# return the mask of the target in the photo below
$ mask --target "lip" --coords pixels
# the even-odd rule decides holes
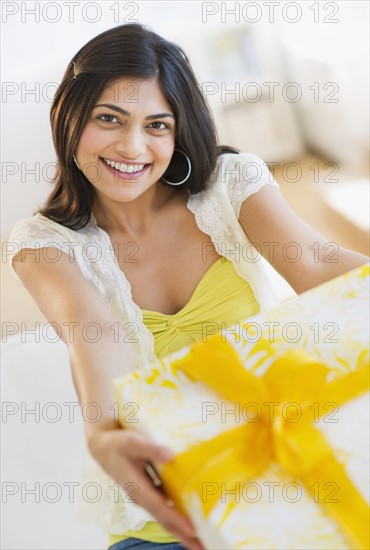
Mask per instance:
[[[132,165],[148,164],[150,164],[144,161],[129,161],[122,159],[114,159],[110,157],[104,157],[105,158],[113,162],[117,162],[121,164]],[[102,157],[99,158],[103,159],[103,157]]]
[[[115,180],[131,180],[136,181],[143,175],[145,171],[149,168],[150,164],[146,164],[142,162],[132,163],[124,163],[127,164],[145,164],[144,168],[138,172],[130,173],[123,173],[108,165],[103,159],[99,157],[101,164],[111,173],[115,176]],[[122,162],[120,161],[112,161],[115,162]],[[108,160],[113,160],[112,158]]]

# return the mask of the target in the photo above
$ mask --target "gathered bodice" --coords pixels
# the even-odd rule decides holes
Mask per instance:
[[[221,256],[215,263],[211,265],[197,285],[190,299],[182,309],[174,314],[165,314],[154,311],[142,309],[143,321],[154,337],[154,348],[156,357],[163,357],[193,342],[203,340],[227,326],[259,312],[259,306],[249,284],[237,274],[231,261]]]

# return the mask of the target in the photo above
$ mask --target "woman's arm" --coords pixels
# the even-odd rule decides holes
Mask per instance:
[[[271,264],[286,280],[297,293],[301,293],[348,271],[368,262],[369,258],[357,252],[340,247],[335,243],[331,243],[297,216],[292,210],[278,188],[266,184],[262,189],[244,201],[241,206],[239,220],[248,238]]]
[[[123,486],[128,482],[136,483],[139,490],[137,494],[137,503],[145,508],[170,532],[189,548],[196,550],[203,548],[193,538],[194,530],[190,522],[176,511],[168,507],[166,498],[154,485],[149,478],[144,467],[147,461],[159,461],[168,462],[171,458],[166,456],[165,449],[130,429],[121,430],[116,417],[112,380],[134,369],[136,365],[135,349],[123,328],[121,341],[115,341],[111,326],[117,326],[117,319],[97,291],[83,276],[76,263],[70,261],[68,254],[62,253],[60,261],[56,263],[48,262],[46,253],[37,262],[34,255],[21,251],[12,259],[15,271],[35,300],[38,306],[50,323],[55,322],[61,327],[62,333],[61,337],[69,349],[73,380],[82,407],[90,402],[97,403],[101,413],[100,419],[95,422],[89,422],[84,417],[84,426],[88,445],[91,453],[112,478]],[[101,328],[101,338],[95,344],[83,338],[86,323],[95,323]]]

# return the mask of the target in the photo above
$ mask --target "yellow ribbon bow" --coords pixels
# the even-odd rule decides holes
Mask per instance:
[[[207,517],[220,497],[218,493],[207,495],[206,503],[201,495],[205,483],[237,482],[244,484],[259,475],[273,462],[277,463],[295,478],[299,479],[307,487],[315,483],[337,483],[337,499],[325,499],[320,502],[324,508],[341,526],[356,548],[370,549],[368,529],[369,511],[368,504],[349,479],[343,466],[339,463],[323,433],[313,425],[313,402],[315,406],[315,421],[324,414],[328,414],[328,404],[340,405],[362,394],[369,389],[369,368],[364,364],[354,371],[328,381],[329,368],[304,352],[289,352],[276,359],[262,376],[258,377],[244,367],[239,356],[229,342],[221,342],[217,334],[205,343],[194,343],[186,356],[173,362],[173,368],[183,370],[189,378],[203,382],[232,403],[239,403],[240,407],[253,403],[263,413],[257,421],[248,421],[209,440],[196,445],[178,455],[169,463],[161,465],[160,469],[165,491],[179,509],[185,513],[181,496],[184,492],[196,491],[202,501],[204,511]],[[299,419],[291,422],[285,413],[290,403],[299,414]]]

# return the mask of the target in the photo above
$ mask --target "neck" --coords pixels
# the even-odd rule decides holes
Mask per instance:
[[[132,201],[126,202],[118,202],[103,196],[97,195],[93,204],[92,210],[98,225],[107,232],[112,231],[117,231],[122,232],[129,236],[136,236],[143,235],[149,231],[152,226],[153,221],[164,208],[173,200],[177,197],[185,195],[182,191],[175,190],[166,185],[159,183],[149,188],[147,191]]]

